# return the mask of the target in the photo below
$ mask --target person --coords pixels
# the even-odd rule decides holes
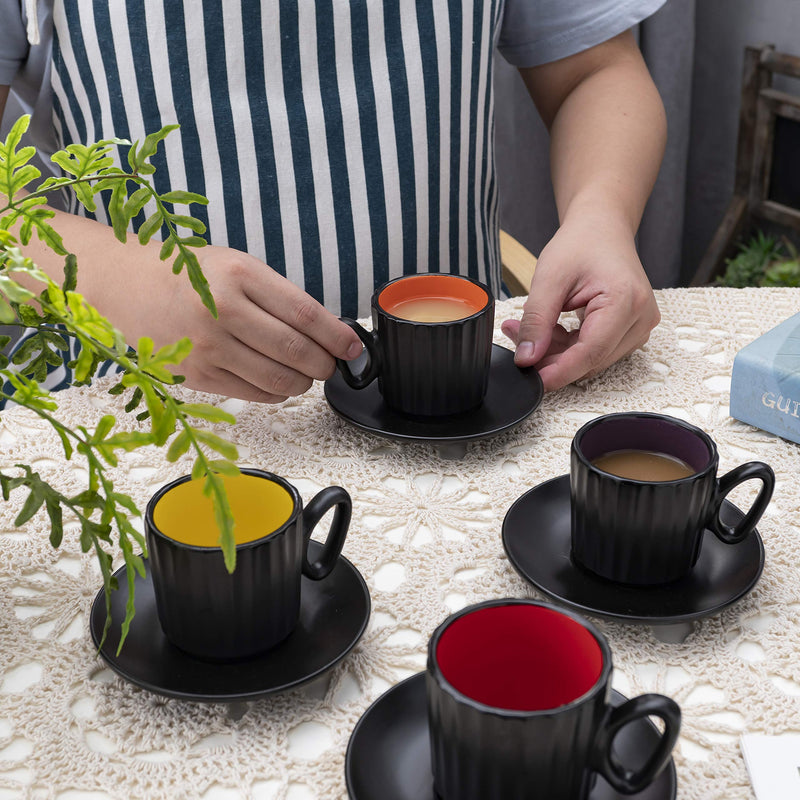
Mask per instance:
[[[55,220],[67,248],[78,257],[79,290],[133,342],[147,334],[159,346],[189,335],[195,347],[180,369],[190,387],[259,402],[279,402],[332,375],[336,358],[353,359],[362,345],[338,316],[366,316],[373,287],[404,272],[455,271],[487,281],[497,295],[501,291],[496,178],[494,169],[492,60],[495,48],[518,70],[551,135],[551,173],[561,225],[542,252],[521,317],[504,323],[503,330],[515,345],[517,365],[536,365],[548,391],[597,373],[646,342],[660,315],[633,239],[663,155],[666,133],[664,108],[630,30],[665,0],[475,0],[374,2],[247,0],[190,4],[177,0],[138,0],[120,4],[70,0],[0,0],[0,113],[11,90],[22,105],[33,110],[30,138],[43,154],[70,143],[119,137],[136,140],[170,122],[181,124],[154,159],[157,189],[186,188],[209,196],[211,204],[192,208],[207,226],[208,246],[197,251],[220,314],[214,321],[186,280],[171,277],[159,256],[160,243],[117,242],[100,207],[94,219],[72,202]],[[64,264],[34,238],[26,252],[57,281]],[[567,331],[558,324],[560,312],[573,310],[583,319],[578,330]]]

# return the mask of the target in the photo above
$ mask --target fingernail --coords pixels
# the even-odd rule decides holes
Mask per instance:
[[[523,341],[518,344],[515,353],[515,360],[526,360],[532,358],[534,354],[534,343],[527,341]]]
[[[351,360],[357,358],[361,353],[363,348],[360,341],[351,344],[347,351],[346,360]]]

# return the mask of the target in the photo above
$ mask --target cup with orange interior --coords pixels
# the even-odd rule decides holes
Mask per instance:
[[[439,273],[423,273],[396,278],[379,287],[372,296],[372,330],[368,331],[352,319],[342,318],[359,336],[365,347],[365,355],[358,371],[353,371],[353,362],[338,360],[337,365],[346,383],[354,389],[362,389],[377,379],[380,393],[386,405],[395,411],[412,416],[433,417],[470,412],[481,405],[488,386],[494,319],[494,298],[488,286],[476,280],[461,276]]]
[[[204,480],[183,476],[161,487],[151,498],[145,511],[145,527],[158,619],[168,641],[196,658],[218,661],[242,659],[265,652],[285,640],[298,624],[301,596],[301,575],[316,581],[326,578],[337,564],[351,518],[351,498],[345,489],[336,485],[322,489],[305,507],[297,489],[282,477],[262,470],[247,468],[238,475],[222,477],[235,523],[236,567],[230,574],[225,565],[211,499],[203,493]],[[310,534],[323,516],[331,509],[335,509],[326,541],[313,562],[308,559]]]

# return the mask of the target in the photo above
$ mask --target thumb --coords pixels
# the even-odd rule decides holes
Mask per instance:
[[[523,313],[514,337],[516,342],[515,363],[519,367],[533,366],[547,353],[550,346],[554,327],[558,321],[562,306],[562,298],[551,290],[548,294],[544,289],[543,284],[538,285],[534,276],[529,296],[523,307]]]

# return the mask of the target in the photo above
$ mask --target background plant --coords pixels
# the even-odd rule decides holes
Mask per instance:
[[[87,211],[96,211],[98,194],[109,191],[108,213],[116,237],[124,243],[133,220],[151,200],[157,209],[138,227],[138,241],[144,245],[160,230],[164,233],[160,256],[176,274],[184,271],[211,314],[217,316],[214,302],[194,249],[205,246],[203,222],[174,208],[209,202],[201,195],[175,189],[159,195],[151,178],[156,169],[149,161],[165,137],[178,126],[167,126],[137,142],[111,138],[87,145],[71,144],[51,157],[65,175],[41,181],[41,171],[30,163],[36,152],[32,146],[20,146],[31,119],[24,115],[14,125],[0,148],[0,323],[34,329],[11,357],[0,353],[1,398],[27,408],[51,424],[60,439],[66,461],[81,456],[88,470],[88,486],[70,498],[45,481],[28,464],[17,464],[18,474],[0,473],[0,488],[5,501],[15,489],[28,492],[14,524],[22,525],[43,507],[50,520],[50,541],[55,548],[62,542],[65,514],[79,522],[81,551],[94,551],[102,572],[106,603],[106,631],[110,622],[110,592],[118,587],[112,571],[114,547],[119,547],[125,563],[127,602],[120,644],[121,648],[135,612],[134,577],[145,574],[146,541],[131,520],[142,515],[131,497],[115,489],[107,468],[117,466],[119,452],[150,446],[162,447],[169,462],[193,451],[192,477],[204,480],[204,492],[212,498],[227,569],[235,569],[233,519],[221,476],[238,473],[236,446],[201,423],[235,423],[235,417],[210,404],[182,402],[170,392],[182,379],[170,370],[187,356],[193,346],[187,338],[155,350],[153,340],[144,336],[132,349],[113,325],[77,292],[77,262],[51,223],[56,213],[47,206],[47,193],[70,188]],[[130,393],[124,410],[142,424],[126,431],[113,415],[103,415],[94,430],[66,425],[58,416],[58,395],[40,387],[49,366],[59,366],[69,359],[68,339],[73,338],[82,345],[76,360],[68,362],[77,383],[89,383],[99,363],[110,359],[122,369],[120,382],[110,389],[111,394]],[[34,234],[65,261],[63,285],[59,286],[23,252]],[[15,277],[23,273],[44,284],[38,295],[23,286]],[[127,167],[115,162],[113,153],[127,150]],[[12,337],[2,336],[0,348],[6,348]]]
[[[726,268],[723,274],[716,279],[715,285],[739,288],[751,286],[800,286],[800,262],[797,249],[789,239],[784,237],[780,240],[759,230],[747,240],[738,243],[735,255],[725,260]]]

